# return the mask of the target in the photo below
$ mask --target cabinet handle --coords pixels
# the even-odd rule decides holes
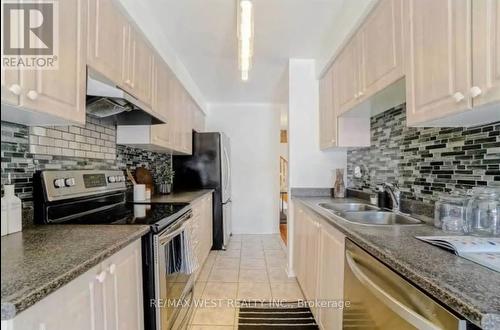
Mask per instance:
[[[103,283],[106,277],[106,273],[107,272],[103,271],[102,272],[97,275],[96,274],[96,279],[99,283]]]
[[[27,93],[27,97],[32,100],[36,100],[38,98],[38,94],[35,90],[31,90]]]
[[[364,92],[360,91],[358,94],[359,98],[360,97],[364,95]]]
[[[474,98],[482,94],[482,90],[477,86],[472,86],[474,87],[471,87],[470,91],[472,98]]]
[[[335,139],[331,139],[331,143],[334,143],[336,140]]]
[[[116,270],[116,266],[115,264],[111,264],[109,267],[109,272],[112,276],[114,274]]]
[[[17,84],[14,84],[10,86],[9,90],[12,94],[16,95],[20,95],[22,91],[22,90],[21,86]]]
[[[463,100],[466,97],[460,92],[456,92],[453,96],[454,99],[457,103]]]

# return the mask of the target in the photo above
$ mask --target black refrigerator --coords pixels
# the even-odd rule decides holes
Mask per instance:
[[[192,155],[187,156],[173,155],[173,168],[175,172],[175,176],[173,188],[174,191],[191,191],[197,189],[214,189],[213,198],[213,244],[212,249],[217,250],[225,249],[231,234],[231,178],[230,155],[230,142],[228,137],[224,133],[216,132],[198,133],[193,131],[193,138]]]

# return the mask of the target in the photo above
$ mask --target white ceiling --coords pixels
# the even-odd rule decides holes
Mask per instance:
[[[286,80],[282,78],[286,74],[288,58],[317,58],[322,48],[322,42],[326,39],[326,35],[335,29],[335,19],[342,9],[345,0],[253,0],[255,17],[254,24],[255,39],[253,64],[248,82],[241,82],[238,69],[236,27],[236,0],[150,0],[148,7],[150,14],[157,22],[168,42],[187,69],[208,103],[276,102]]]

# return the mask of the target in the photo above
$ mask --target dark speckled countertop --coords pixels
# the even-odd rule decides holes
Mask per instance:
[[[422,289],[426,293],[466,318],[470,321],[484,329],[500,329],[500,273],[491,270],[427,243],[417,240],[414,236],[421,235],[445,235],[442,231],[429,225],[407,226],[368,226],[351,223],[338,216],[332,214],[318,206],[317,203],[332,201],[331,197],[293,197],[294,201],[299,201],[329,221],[348,238]]]
[[[124,226],[108,225],[49,225],[45,226],[35,226],[17,233],[1,237],[1,320],[12,319],[17,314],[34,304],[132,242],[149,232],[149,226],[135,225]]]
[[[151,202],[156,203],[191,203],[208,193],[212,193],[214,189],[200,189],[200,190],[180,192],[174,192],[168,195],[155,195],[151,197]]]

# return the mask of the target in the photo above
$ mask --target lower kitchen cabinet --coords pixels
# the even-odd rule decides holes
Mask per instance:
[[[143,311],[141,243],[140,238],[91,269],[21,313],[11,320],[2,322],[2,329],[15,330],[39,330],[44,329],[51,330],[126,329],[135,330],[144,328]]]
[[[201,267],[207,258],[212,247],[213,218],[212,213],[212,194],[210,193],[203,196],[197,200],[191,205],[193,213],[193,218],[191,224],[190,233],[194,251],[201,269]]]
[[[342,329],[342,310],[335,307],[336,302],[343,299],[344,246],[345,236],[325,220],[309,211],[296,202],[293,207],[294,211],[294,269],[300,286],[307,300],[325,304],[328,302],[331,306],[319,308],[313,306],[311,310],[317,322],[322,329]]]
[[[326,224],[321,227],[319,260],[320,260],[318,286],[318,299],[321,301],[330,302],[331,305],[319,309],[319,316],[317,322],[322,329],[342,329],[342,309],[337,309],[333,302],[340,302],[343,298],[344,251],[345,236],[330,225]]]

